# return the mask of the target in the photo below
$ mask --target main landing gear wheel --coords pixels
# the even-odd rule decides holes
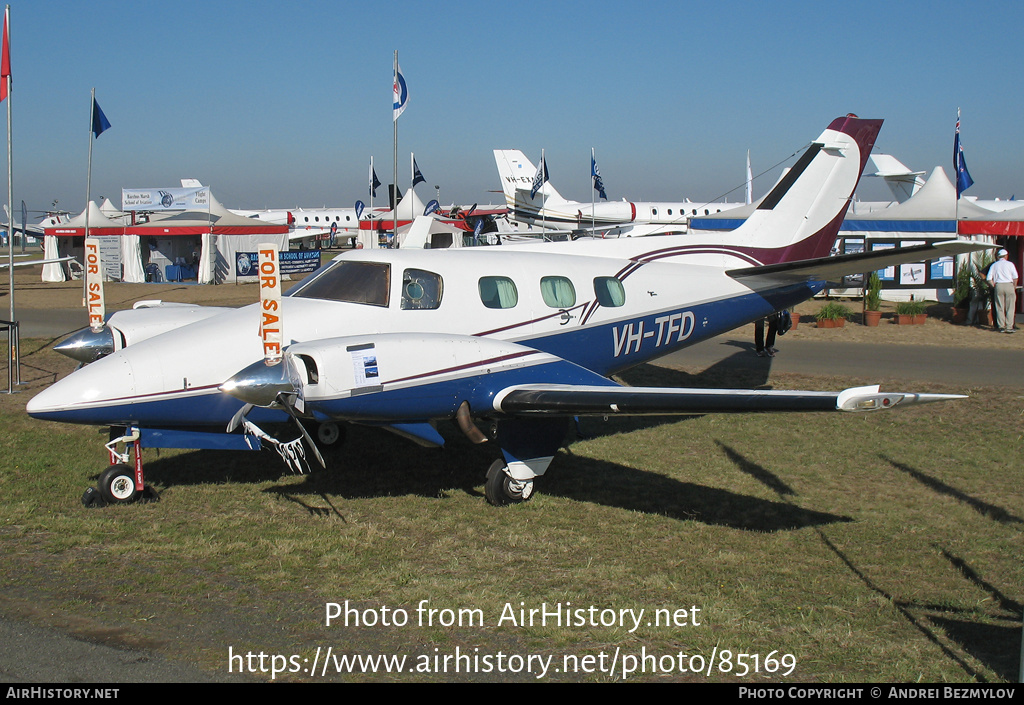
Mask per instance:
[[[126,465],[120,464],[109,467],[100,474],[98,482],[98,489],[103,500],[109,504],[127,504],[135,501],[138,497],[135,486],[134,470]]]
[[[316,431],[317,439],[322,446],[329,447],[339,443],[343,438],[343,433],[341,427],[336,423],[328,422],[318,424]]]
[[[487,478],[485,484],[485,496],[492,505],[499,506],[521,503],[527,501],[532,494],[534,487],[534,480],[517,480],[508,475],[505,462],[499,458],[493,462],[487,472]]]

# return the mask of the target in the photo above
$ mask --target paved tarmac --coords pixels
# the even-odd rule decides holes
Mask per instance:
[[[84,688],[91,684],[108,684],[174,682],[212,682],[230,680],[226,674],[208,674],[190,665],[173,662],[157,654],[140,649],[117,648],[82,640],[57,629],[32,625],[23,621],[0,617],[0,682],[8,684],[74,684]]]
[[[20,337],[25,338],[56,338],[83,328],[88,324],[85,308],[65,309],[23,309],[16,306],[15,310],[16,318],[19,323]]]
[[[1024,388],[1024,350],[947,347],[932,345],[889,345],[791,340],[781,337],[777,340],[778,354],[773,358],[756,357],[752,342],[724,336],[694,346],[662,358],[658,362],[694,368],[707,369],[718,363],[739,370],[769,369],[774,372],[814,375],[840,375],[870,378],[941,382],[969,386],[994,386]],[[1015,334],[1024,337],[1024,330]]]

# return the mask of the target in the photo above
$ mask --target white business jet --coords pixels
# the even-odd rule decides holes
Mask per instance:
[[[580,231],[614,237],[628,237],[685,232],[689,218],[718,212],[743,205],[738,203],[652,202],[606,201],[587,203],[565,199],[547,179],[546,162],[542,178],[537,178],[538,170],[520,150],[494,150],[495,160],[511,219],[541,228]]]
[[[561,445],[574,416],[765,411],[874,411],[911,403],[952,399],[949,395],[880,392],[875,386],[837,392],[623,387],[609,379],[609,375],[710,338],[807,299],[844,274],[969,251],[984,246],[958,242],[827,257],[882,121],[847,116],[833,121],[737,230],[722,234],[714,244],[696,244],[687,236],[551,243],[545,248],[466,248],[451,250],[360,250],[347,252],[284,296],[215,315],[165,334],[153,336],[85,365],[31,399],[27,410],[34,418],[128,429],[108,446],[120,462],[101,474],[99,491],[108,502],[133,502],[144,488],[141,447],[258,449],[263,443],[275,447],[292,468],[305,469],[305,450],[320,458],[304,424],[318,424],[327,441],[333,424],[360,423],[382,426],[426,446],[445,443],[433,424],[452,419],[474,442],[487,440],[475,424],[481,421],[494,429],[495,460],[486,473],[485,496],[497,505],[526,501]],[[274,248],[261,248],[261,290],[277,286]],[[302,435],[282,442],[263,429],[295,419]]]

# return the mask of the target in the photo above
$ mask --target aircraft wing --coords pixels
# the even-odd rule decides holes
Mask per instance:
[[[38,225],[22,225],[15,223],[13,227],[14,231],[38,237],[42,237],[45,235],[45,231],[43,227]],[[5,234],[10,229],[10,225],[8,223],[0,224],[0,228]]]
[[[916,262],[995,248],[991,245],[963,240],[951,240],[932,244],[834,256],[769,265],[740,268],[726,271],[727,275],[748,285],[759,283],[770,284],[815,281],[839,282],[843,277],[872,271],[905,263]]]
[[[30,260],[13,263],[13,267],[25,266],[40,265],[73,261],[75,257],[69,256],[58,258],[44,259]],[[0,269],[8,267],[8,263],[5,261],[0,261]]]
[[[495,410],[514,415],[535,415],[542,414],[567,416],[658,415],[787,411],[837,411],[858,412],[884,410],[902,404],[933,402],[964,398],[960,395],[905,393],[880,393],[878,385],[852,388],[837,392],[731,389],[706,389],[534,384],[506,388],[496,395],[494,403]]]

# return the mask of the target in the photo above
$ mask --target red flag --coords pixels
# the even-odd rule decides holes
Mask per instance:
[[[8,27],[9,9],[5,12],[2,41],[2,58],[0,58],[0,103],[8,97],[10,78],[11,78],[10,51]]]

